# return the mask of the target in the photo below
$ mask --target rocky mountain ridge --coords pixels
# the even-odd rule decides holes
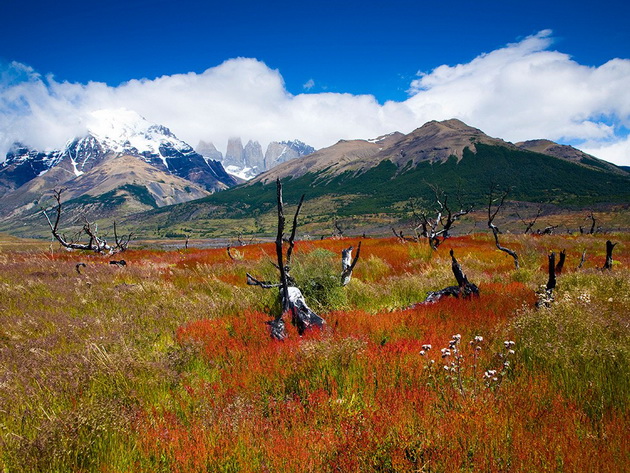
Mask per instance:
[[[249,140],[244,147],[240,137],[233,137],[228,140],[225,157],[218,150],[212,142],[200,141],[196,149],[202,155],[206,158],[220,161],[228,172],[245,180],[250,180],[262,172],[266,171],[281,163],[313,153],[315,149],[299,140],[281,141],[273,141],[269,143],[264,155],[259,141]]]
[[[535,140],[515,144],[489,136],[477,128],[472,127],[457,119],[441,121],[430,121],[406,135],[396,132],[369,140],[341,140],[334,145],[317,151],[296,161],[282,163],[252,180],[252,184],[259,182],[267,183],[279,178],[297,178],[309,173],[319,173],[321,178],[330,178],[346,173],[362,173],[386,161],[393,163],[400,171],[414,167],[421,163],[443,163],[453,158],[461,160],[466,150],[475,153],[478,145],[496,146],[509,150],[524,150],[542,154],[592,168],[623,174],[627,174],[624,170],[612,164],[587,154],[570,146],[562,145],[546,140]]]
[[[45,152],[31,149],[22,144],[15,144],[0,165],[0,194],[3,200],[0,217],[22,215],[36,208],[42,198],[54,189],[66,188],[65,197],[71,199],[97,199],[104,194],[121,195],[122,199],[113,200],[128,207],[128,211],[162,206],[199,198],[219,190],[223,190],[236,184],[236,180],[226,172],[220,162],[204,158],[189,145],[175,136],[169,129],[161,125],[150,123],[136,113],[126,110],[100,110],[91,114],[85,135],[69,140],[63,149]],[[118,190],[126,187],[134,191],[129,194]]]

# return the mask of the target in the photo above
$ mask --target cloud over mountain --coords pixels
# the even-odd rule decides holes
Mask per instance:
[[[61,147],[67,139],[84,131],[89,113],[96,109],[122,107],[134,110],[149,120],[169,127],[178,136],[190,143],[211,139],[219,145],[234,135],[266,143],[272,140],[296,138],[318,147],[327,146],[342,138],[370,138],[396,130],[407,133],[428,120],[458,118],[493,135],[516,141],[540,138],[580,145],[592,153],[620,164],[630,164],[630,143],[627,138],[630,123],[630,59],[613,59],[598,67],[580,65],[565,54],[550,49],[553,42],[550,31],[545,30],[499,49],[482,54],[465,64],[440,66],[429,72],[420,72],[417,79],[410,83],[408,100],[381,104],[372,96],[332,93],[305,93],[293,95],[288,92],[280,72],[255,59],[243,58],[230,59],[201,73],[176,74],[151,80],[133,80],[114,87],[95,82],[85,84],[57,82],[52,75],[42,76],[24,64],[12,63],[0,68],[0,152],[2,156],[12,141],[21,140],[33,147]]]

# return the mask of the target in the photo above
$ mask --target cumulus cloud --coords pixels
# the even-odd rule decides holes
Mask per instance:
[[[453,66],[441,66],[428,73],[421,73],[418,79],[412,82],[410,90],[411,96],[407,103],[417,115],[430,115],[437,119],[457,117],[495,136],[514,141],[519,141],[538,137],[576,144],[606,142],[616,138],[620,126],[627,127],[630,121],[630,59],[613,59],[599,67],[589,67],[578,64],[565,54],[548,50],[552,43],[550,31],[545,30],[520,42],[478,57],[469,63]]]
[[[333,93],[307,93],[314,81],[304,83],[305,93],[293,95],[287,91],[281,73],[254,59],[242,58],[231,59],[202,73],[177,74],[150,80],[133,80],[116,87],[94,82],[86,84],[58,82],[51,76],[41,76],[27,66],[17,63],[0,66],[0,152],[2,157],[11,142],[19,140],[41,149],[62,146],[67,139],[85,132],[89,113],[98,108],[125,108],[134,110],[150,121],[168,126],[177,136],[195,146],[199,140],[212,140],[220,150],[231,136],[257,140],[264,146],[268,141],[297,138],[319,148],[333,144],[340,139],[369,138],[393,131],[409,132],[427,121],[458,118],[492,135],[512,141],[542,138],[588,147],[590,153],[619,164],[630,164],[630,142],[620,130],[630,128],[630,59],[613,59],[597,68],[580,65],[565,54],[550,49],[553,43],[550,31],[546,30],[499,49],[482,54],[465,64],[440,66],[431,71],[420,73],[410,85],[408,100],[380,104],[374,96]]]

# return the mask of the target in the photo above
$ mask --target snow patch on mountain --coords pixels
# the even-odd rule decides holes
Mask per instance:
[[[191,146],[180,140],[167,128],[161,125],[152,124],[134,111],[123,109],[105,109],[92,112],[87,124],[88,134],[94,137],[106,148],[116,153],[125,153],[142,155],[149,159],[154,156],[160,158],[167,169],[168,167],[167,159],[168,155],[162,152],[165,147],[173,149],[183,154],[194,152]]]
[[[18,144],[14,145],[5,162],[0,165],[0,176],[5,183],[4,188],[13,189],[36,177],[41,176],[54,167],[58,166],[77,179],[99,165],[115,166],[114,158],[126,155],[135,157],[163,172],[167,172],[202,186],[211,192],[224,189],[236,184],[236,180],[228,174],[219,162],[212,160],[206,160],[189,145],[175,136],[167,127],[149,122],[137,113],[126,109],[93,111],[84,122],[85,135],[69,140],[63,150],[43,153]]]
[[[228,173],[241,179],[246,180],[250,180],[258,174],[257,169],[249,167],[242,167],[234,165],[229,165],[225,167],[225,168]]]

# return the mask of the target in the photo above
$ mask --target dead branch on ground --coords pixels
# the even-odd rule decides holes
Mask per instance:
[[[62,213],[62,206],[61,199],[64,189],[53,190],[53,195],[57,203],[55,211],[54,224],[48,214],[47,210],[42,208],[42,212],[48,223],[54,238],[64,247],[71,250],[86,250],[95,252],[112,254],[125,251],[128,247],[128,245],[133,236],[133,233],[119,237],[117,231],[116,224],[114,221],[114,236],[115,242],[114,246],[109,245],[105,238],[99,236],[98,231],[98,226],[84,218],[85,222],[82,229],[73,238],[68,239],[64,234],[60,233],[59,226]],[[83,234],[89,238],[88,243],[81,243],[80,239]]]

